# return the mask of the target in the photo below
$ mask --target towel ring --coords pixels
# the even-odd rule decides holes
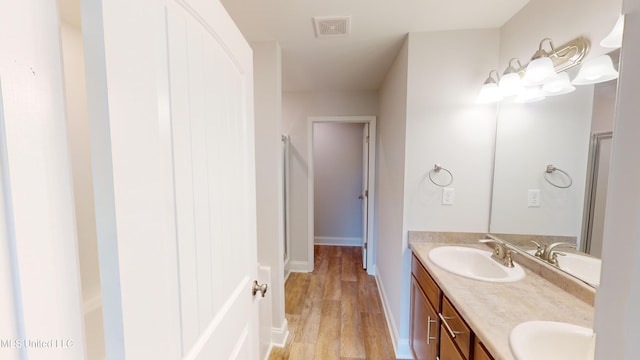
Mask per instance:
[[[571,187],[573,182],[571,176],[566,172],[552,165],[547,165],[546,169],[543,175],[546,181],[553,186],[558,188],[562,188],[562,189]],[[552,174],[555,170],[563,174],[569,181],[568,185],[559,185],[553,182],[548,178],[548,174]]]
[[[441,187],[445,187],[450,185],[453,181],[454,178],[452,172],[447,169],[442,167],[438,164],[435,164],[433,169],[432,169],[428,172],[428,176],[430,181],[437,186]],[[450,177],[450,181],[448,183],[444,184],[437,183],[432,177],[432,173],[438,173],[442,170],[448,173]]]

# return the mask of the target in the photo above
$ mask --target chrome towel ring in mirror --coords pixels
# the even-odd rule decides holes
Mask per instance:
[[[559,188],[568,188],[572,186],[572,179],[570,175],[566,172],[550,164],[551,165],[547,165],[546,169],[543,175],[546,181],[553,186]],[[548,175],[554,172],[557,171],[563,174],[568,180],[568,184],[566,185],[559,185],[553,182],[549,179]]]
[[[435,164],[433,169],[432,169],[428,172],[428,176],[430,181],[437,186],[441,187],[445,187],[450,185],[453,181],[454,178],[452,173],[448,169],[444,168],[438,164]],[[450,179],[448,183],[444,184],[439,183],[435,181],[432,177],[433,173],[440,173],[438,172],[443,171],[449,174]]]

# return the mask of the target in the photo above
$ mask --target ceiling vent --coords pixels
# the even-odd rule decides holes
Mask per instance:
[[[350,16],[341,16],[337,17],[314,17],[314,21],[316,33],[317,38],[340,37],[344,37],[349,35],[350,31]]]

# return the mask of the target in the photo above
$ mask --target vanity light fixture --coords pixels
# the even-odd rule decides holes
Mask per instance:
[[[625,15],[621,14],[618,19],[612,30],[600,43],[601,47],[612,48],[620,48],[622,45],[622,40],[624,27],[624,23]]]
[[[567,83],[565,76],[558,74],[580,64],[590,49],[590,43],[588,39],[580,36],[556,48],[550,38],[545,38],[539,43],[539,47],[533,56],[531,62],[523,67],[517,59],[511,59],[501,78],[496,71],[491,71],[489,77],[485,82],[477,99],[477,103],[488,103],[497,102],[507,96],[518,95],[514,101],[519,102],[529,102],[542,100],[547,95],[560,95],[574,90],[573,86]],[[550,47],[549,51],[543,49],[546,41]],[[541,88],[548,83],[546,89]],[[496,72],[495,78],[491,75]]]
[[[576,89],[571,83],[567,72],[561,72],[552,77],[542,86],[541,93],[546,96],[553,96],[565,94],[575,91]]]
[[[605,54],[589,60],[583,63],[576,77],[571,83],[575,85],[583,85],[594,84],[611,80],[618,78],[618,73],[614,67],[611,57]]]
[[[512,58],[499,81],[498,86],[500,92],[504,97],[516,95],[522,91],[522,75],[524,70],[520,62],[517,58]],[[514,59],[517,64],[517,68],[513,66]]]
[[[556,74],[553,63],[549,56],[556,53],[552,40],[549,38],[544,38],[539,45],[539,49],[534,54],[526,69],[525,77],[524,75],[523,80],[524,86],[531,86],[542,85],[547,79]],[[548,52],[543,49],[544,41],[548,41],[552,52]]]
[[[490,103],[494,103],[500,101],[503,97],[500,93],[498,86],[497,80],[493,78],[492,74],[495,73],[497,79],[498,78],[498,74],[496,70],[492,70],[489,75],[481,89],[476,102],[482,104]]]

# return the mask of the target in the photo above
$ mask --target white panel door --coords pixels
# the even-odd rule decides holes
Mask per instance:
[[[369,238],[368,233],[368,220],[369,216],[368,212],[369,204],[369,192],[368,188],[369,184],[369,150],[370,146],[369,131],[369,123],[364,123],[363,130],[363,151],[362,174],[362,182],[363,186],[362,195],[362,236],[362,257],[363,269],[367,269],[367,258],[368,242]]]
[[[101,190],[96,198],[107,351],[108,359],[254,359],[258,357],[257,336],[257,298],[250,292],[257,269],[256,252],[252,58],[251,50],[219,2],[208,0],[179,1],[163,0],[104,0],[102,4],[87,0],[83,4],[83,17],[92,138],[95,188]]]

